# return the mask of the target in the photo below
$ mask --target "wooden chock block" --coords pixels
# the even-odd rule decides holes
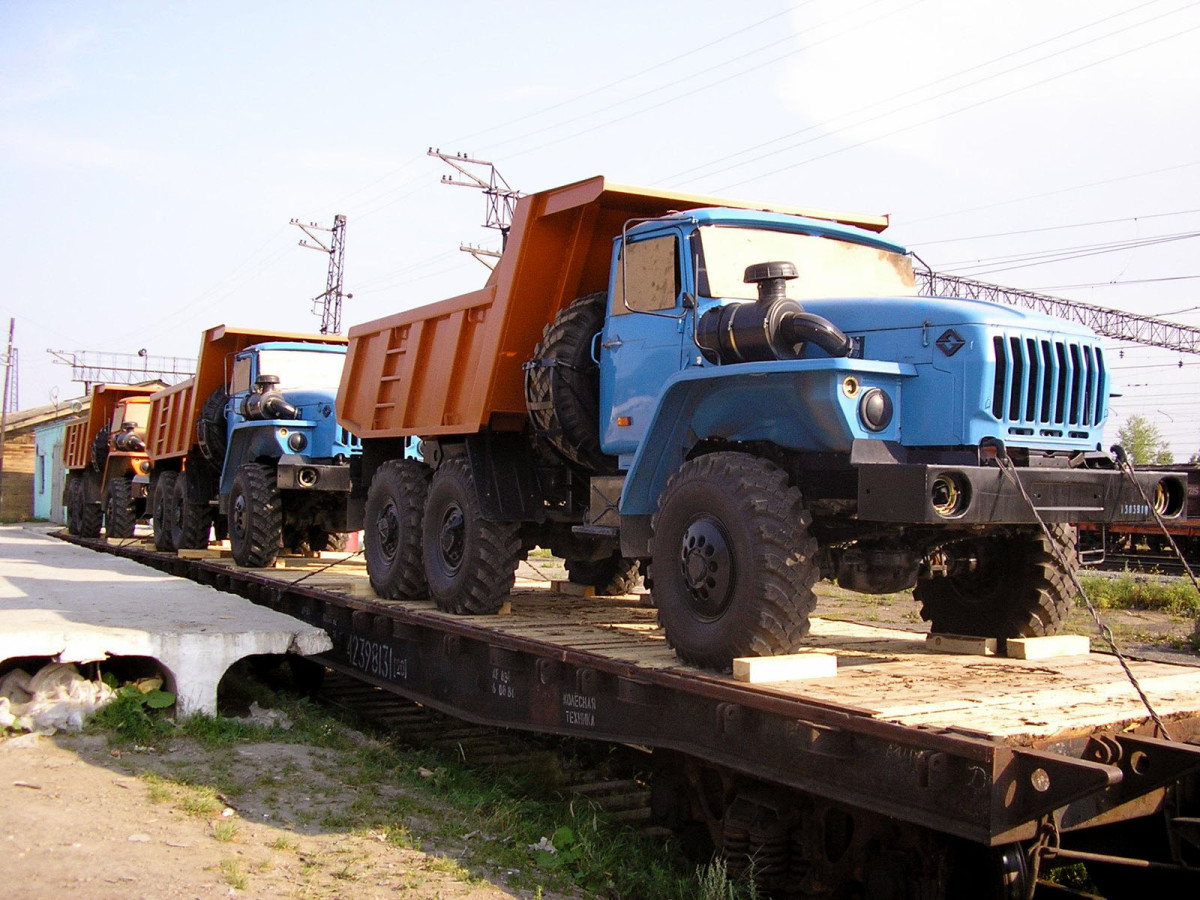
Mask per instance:
[[[998,648],[998,642],[996,638],[991,638],[963,635],[939,634],[929,634],[926,639],[926,645],[929,649],[945,653],[969,655],[996,656]]]
[[[1057,635],[1055,636],[1020,638],[1008,638],[1006,644],[1006,654],[1009,658],[1030,660],[1085,655],[1090,654],[1090,638],[1085,635]]]
[[[837,674],[837,657],[831,654],[813,652],[766,657],[752,657],[734,658],[733,663],[733,676],[736,681],[751,684],[831,677]]]
[[[551,589],[556,592],[572,596],[587,597],[591,597],[595,596],[595,589],[589,585],[583,585],[568,581],[562,580],[551,581]]]
[[[176,551],[179,559],[202,560],[218,559],[231,556],[231,551],[215,548],[213,549],[180,549]]]
[[[496,615],[508,616],[512,614],[512,606],[511,601],[506,600],[502,604],[499,610],[497,610]]]

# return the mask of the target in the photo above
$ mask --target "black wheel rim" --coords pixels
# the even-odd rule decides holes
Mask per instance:
[[[680,555],[681,572],[690,607],[698,617],[709,620],[719,618],[730,605],[735,573],[729,538],[718,519],[706,516],[692,522],[682,536]]]
[[[465,524],[463,512],[457,503],[451,503],[444,511],[438,537],[439,555],[446,573],[451,576],[457,573],[463,561],[465,546]]]
[[[376,532],[381,553],[385,560],[390,563],[395,557],[399,542],[399,533],[400,527],[397,513],[394,505],[389,503],[381,511],[376,520]]]

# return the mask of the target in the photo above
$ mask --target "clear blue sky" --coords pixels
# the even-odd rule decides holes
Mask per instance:
[[[219,323],[317,330],[309,299],[324,289],[327,259],[298,247],[291,217],[328,225],[336,212],[347,215],[345,325],[476,288],[487,273],[458,243],[495,244],[479,193],[438,184],[447,167],[424,154],[429,145],[493,160],[514,188],[531,191],[600,173],[627,183],[893,215],[891,235],[936,268],[1106,305],[1200,324],[1200,123],[1200,4],[1181,0],[970,3],[929,0],[819,0],[568,3],[69,2],[5,0],[0,12],[0,316],[16,316],[22,408],[80,393],[46,348],[193,356],[201,329]],[[1114,402],[1114,426],[1131,411],[1151,416],[1183,459],[1200,446],[1200,358],[1113,346],[1113,358],[1127,395]]]

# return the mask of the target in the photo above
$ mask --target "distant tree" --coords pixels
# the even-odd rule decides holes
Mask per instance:
[[[1124,448],[1131,461],[1136,465],[1163,465],[1172,463],[1174,458],[1167,443],[1158,428],[1145,416],[1135,414],[1128,417],[1118,432],[1118,441]]]

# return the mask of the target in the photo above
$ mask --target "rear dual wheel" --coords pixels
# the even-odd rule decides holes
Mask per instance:
[[[161,552],[171,552],[175,550],[171,527],[173,500],[176,479],[180,476],[178,472],[166,471],[158,475],[154,483],[151,510],[155,549]]]
[[[432,471],[427,465],[416,460],[400,459],[387,461],[375,472],[370,485],[365,510],[364,549],[368,573],[373,590],[382,598],[395,600],[413,600],[426,598],[428,593],[422,554],[422,525]]]
[[[422,555],[429,594],[441,610],[457,614],[490,614],[499,610],[513,586],[521,548],[518,523],[485,520],[467,461],[461,457],[444,461],[432,476],[423,517]]]

